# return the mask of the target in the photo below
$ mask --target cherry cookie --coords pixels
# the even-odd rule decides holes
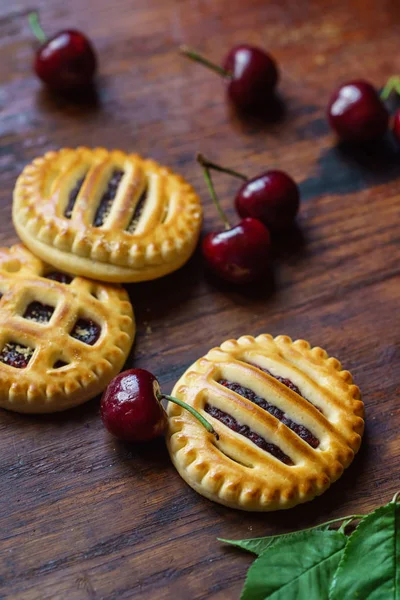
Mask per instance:
[[[304,340],[293,341],[287,336],[260,335],[256,338],[246,336],[225,342],[194,363],[176,384],[172,394],[191,405],[209,420],[218,434],[220,439],[207,432],[189,412],[175,405],[168,404],[168,447],[173,463],[184,480],[199,493],[212,500],[234,508],[252,511],[266,511],[289,508],[312,499],[326,490],[350,464],[359,448],[364,427],[363,407],[358,387],[352,384],[352,374],[341,369],[341,363],[318,347],[313,348]]]
[[[135,330],[133,312],[127,293],[121,288],[56,271],[35,257],[20,244],[9,248],[0,248],[0,406],[7,409],[27,413],[49,413],[63,410],[82,403],[99,394],[123,366],[133,342]]]
[[[110,282],[132,282],[156,279],[177,269],[189,259],[196,246],[200,230],[202,213],[199,199],[190,185],[181,177],[150,160],[145,160],[134,154],[128,155],[120,151],[108,151],[103,148],[91,149],[82,147],[77,149],[62,149],[57,152],[50,152],[35,160],[26,167],[18,179],[14,192],[13,221],[19,236],[33,253],[57,268],[79,275]]]

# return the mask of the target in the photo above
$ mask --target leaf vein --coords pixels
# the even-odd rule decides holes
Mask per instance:
[[[279,588],[279,590],[274,591],[270,598],[273,598],[276,592],[280,592],[286,587],[294,583],[299,579],[301,578],[309,572],[323,564],[326,561],[331,559],[337,554],[341,552],[343,552],[343,548],[340,548],[340,549],[336,551],[310,567],[297,576],[289,582],[285,583],[284,585]]]

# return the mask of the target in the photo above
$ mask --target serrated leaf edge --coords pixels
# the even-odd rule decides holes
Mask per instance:
[[[379,507],[374,511],[362,519],[359,524],[355,530],[348,538],[348,540],[344,549],[343,554],[333,578],[329,591],[329,600],[335,600],[333,594],[334,594],[338,579],[338,575],[343,563],[346,559],[348,552],[348,548],[350,543],[354,543],[354,539],[357,539],[360,534],[360,529],[362,530],[366,522],[371,518],[377,515],[377,513],[382,512],[390,506],[396,504],[395,497],[393,500],[385,505]]]
[[[250,570],[258,560],[265,554],[269,552],[273,552],[275,548],[268,548],[259,555],[248,569],[242,591],[241,592],[240,600],[242,600],[246,587],[248,583],[248,575]],[[347,539],[347,536],[337,530],[315,530],[314,528],[313,532],[315,531],[316,534],[322,534],[335,535],[339,534],[342,538]],[[321,561],[315,565],[303,572],[301,576],[311,570],[318,566],[339,552],[343,552],[347,544],[343,548],[337,551],[333,554],[325,558]],[[303,530],[297,533],[306,537],[310,534],[308,530]],[[284,534],[286,537],[292,534]],[[294,581],[300,577],[296,577],[293,581]],[[283,589],[287,584],[279,589]],[[267,600],[267,597],[264,598]]]
[[[291,536],[296,536],[302,533],[306,533],[314,531],[340,531],[341,528],[335,529],[329,529],[330,525],[337,523],[341,521],[348,523],[356,519],[361,519],[368,515],[351,515],[348,517],[343,517],[336,519],[314,526],[296,531],[287,532],[287,533],[269,536],[265,536],[254,538],[248,538],[236,540],[231,540],[223,538],[217,538],[217,540],[223,543],[229,544],[259,556],[260,554],[246,547],[245,544],[251,542],[255,543],[260,542],[263,540],[270,540],[272,544],[275,540],[284,539]],[[269,546],[265,549],[266,551]]]
[[[278,534],[274,536],[268,536],[255,538],[251,538],[240,540],[229,540],[221,538],[216,538],[221,542],[229,544],[259,556],[269,549],[271,544],[280,540],[284,540],[292,538],[311,531],[328,531],[322,524],[321,528],[312,528],[305,530],[290,532],[283,534]],[[245,544],[250,543],[256,544],[263,541],[269,540],[268,546],[260,554],[246,547]],[[335,529],[330,531],[336,531]]]

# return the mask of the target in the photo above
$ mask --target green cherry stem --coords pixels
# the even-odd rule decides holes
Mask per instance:
[[[344,517],[340,517],[333,519],[321,524],[314,526],[308,529],[317,529],[321,527],[322,526],[328,526],[336,523],[343,522],[344,522],[346,528],[352,521],[362,519],[367,515],[359,514],[353,514],[355,515],[351,515]]]
[[[186,45],[181,45],[179,49],[180,53],[190,59],[212,70],[221,76],[227,78],[231,76],[230,73],[218,65],[210,61],[198,53],[198,52]]]
[[[159,393],[156,398],[160,401],[163,399],[169,400],[168,401],[178,405],[187,410],[204,426],[206,430],[214,435],[217,440],[219,439],[219,435],[214,429],[212,425],[195,409],[191,406],[179,399],[175,397],[165,394]]]
[[[39,19],[38,13],[36,12],[32,12],[28,15],[28,19],[30,27],[33,33],[38,40],[41,44],[45,43],[47,41],[47,37],[42,28]]]
[[[198,160],[202,166],[223,173],[227,174],[240,179],[244,181],[248,181],[248,177],[245,175],[234,170],[229,168],[223,167],[207,159],[202,155],[198,155]]]
[[[210,194],[215,205],[221,218],[224,223],[226,230],[230,229],[230,225],[228,220],[222,208],[219,200],[217,196],[213,185],[209,165],[208,167],[207,162],[201,154],[197,154],[197,159],[198,163],[202,166],[205,180],[207,184]]]
[[[348,518],[348,519],[344,521],[338,530],[341,533],[345,534],[345,532],[346,528],[355,520],[352,518]]]
[[[391,77],[390,77],[382,90],[380,95],[382,100],[384,100],[384,101],[388,99],[394,90],[399,96],[400,94],[400,76],[396,75]]]

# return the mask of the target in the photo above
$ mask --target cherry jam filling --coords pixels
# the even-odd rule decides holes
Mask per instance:
[[[147,199],[147,187],[143,191],[135,208],[135,210],[131,220],[128,226],[127,230],[129,233],[133,233],[137,227],[138,223],[143,211],[145,203]]]
[[[250,389],[240,385],[240,384],[224,380],[218,380],[219,384],[242,396],[260,407],[276,418],[290,429],[313,448],[317,448],[320,442],[306,427],[291,420],[282,410],[263,399]]]
[[[100,203],[97,209],[93,224],[95,227],[99,227],[103,225],[110,213],[111,208],[117,192],[119,185],[124,174],[124,170],[115,169],[112,173],[111,177],[108,182],[106,190],[101,198]]]
[[[246,425],[241,424],[233,417],[227,413],[207,403],[205,406],[205,411],[211,416],[215,418],[232,430],[247,438],[260,448],[273,456],[285,464],[290,466],[294,464],[292,460],[276,445],[268,442],[261,436],[252,430]]]
[[[75,324],[70,334],[74,338],[86,344],[90,345],[94,345],[99,338],[101,331],[99,325],[90,319],[78,319]]]
[[[314,406],[319,412],[323,413],[323,411],[304,396],[298,387],[289,379],[274,375],[268,370],[255,363],[247,363],[253,366],[264,372],[275,379],[296,393],[300,396],[305,400]]]
[[[54,307],[40,303],[42,302],[32,301],[27,307],[23,316],[26,319],[41,323],[45,323],[49,322],[54,311]]]
[[[69,275],[65,273],[61,272],[51,272],[47,274],[46,273],[45,278],[56,281],[60,283],[66,284],[70,284],[73,278]]]
[[[69,364],[61,360],[58,360],[54,363],[53,368],[54,369],[58,369],[63,367]]]
[[[21,369],[26,368],[33,354],[34,349],[14,342],[7,342],[4,346],[0,353],[0,361],[10,366]]]
[[[68,203],[66,208],[64,212],[64,216],[68,219],[72,218],[71,217],[76,200],[83,183],[85,178],[85,176],[84,176],[77,181],[73,189],[70,191],[68,199]]]

